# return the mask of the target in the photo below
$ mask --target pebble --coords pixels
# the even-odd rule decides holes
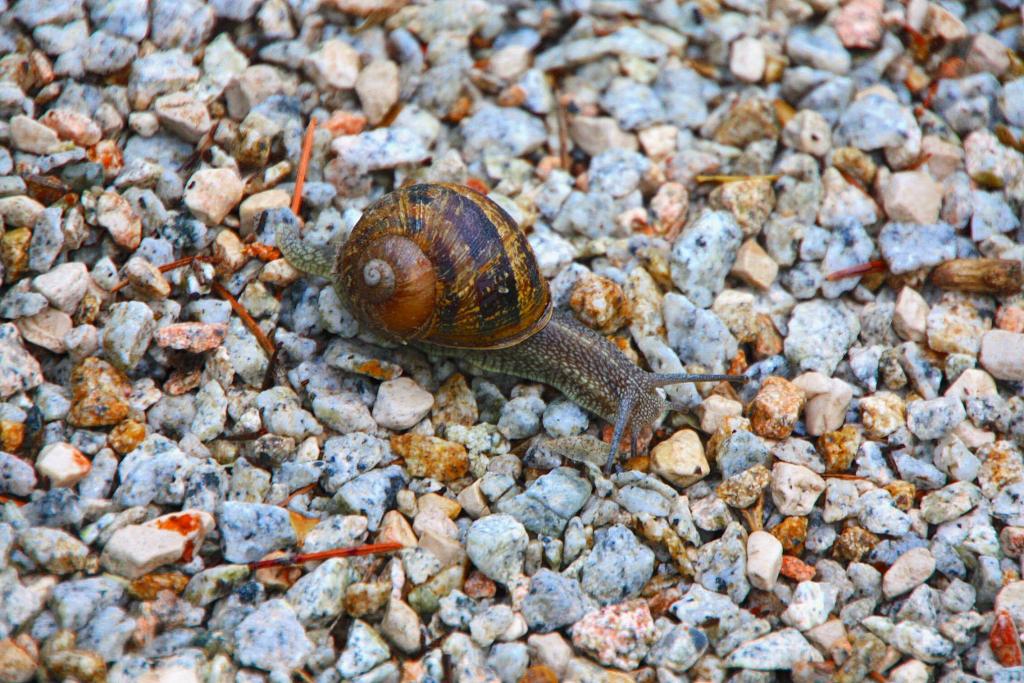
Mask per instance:
[[[331,39],[323,42],[317,50],[311,53],[303,59],[303,68],[312,80],[322,89],[348,90],[356,86],[360,70],[360,64],[359,53],[349,44],[339,39]]]
[[[39,474],[49,480],[52,486],[59,487],[72,487],[89,473],[91,466],[90,461],[77,449],[65,442],[50,443],[42,449],[36,459],[36,469]]]
[[[578,474],[573,469],[560,467],[534,480],[523,493],[510,498],[504,498],[498,502],[498,509],[502,512],[510,514],[520,521],[527,529],[536,533],[558,537],[563,532],[570,520],[585,504],[589,498],[593,489],[589,481]]]
[[[608,606],[587,615],[572,627],[573,645],[592,655],[602,664],[628,670],[636,668],[656,641],[658,633],[645,600],[632,600]]]
[[[787,515],[800,516],[809,514],[818,498],[825,489],[825,480],[806,467],[780,462],[773,465],[771,490],[773,501],[781,513]]]
[[[937,399],[912,401],[906,406],[907,416],[907,426],[914,435],[923,440],[933,440],[941,438],[956,428],[967,416],[962,402],[957,397],[942,397]]]
[[[381,383],[379,387],[372,415],[377,424],[388,429],[403,430],[411,428],[428,414],[434,402],[433,396],[421,388],[412,379],[401,377]]]
[[[787,628],[769,634],[743,644],[731,653],[725,661],[727,667],[765,671],[792,670],[797,662],[822,662],[823,657],[804,637],[797,629]]]
[[[817,300],[798,304],[794,308],[789,324],[789,333],[784,342],[786,359],[801,370],[811,370],[830,376],[855,340],[860,330],[860,325],[856,317],[842,304]]]
[[[244,186],[238,175],[234,170],[223,168],[213,168],[196,171],[185,185],[184,202],[193,215],[207,225],[217,225],[223,222],[228,213],[232,211],[242,198]]]
[[[1020,381],[1024,380],[1024,361],[1022,361],[1024,350],[1024,334],[999,330],[991,330],[982,335],[979,357],[979,364],[994,377],[1001,380]]]
[[[73,426],[86,428],[117,425],[128,416],[130,408],[128,401],[131,394],[131,386],[123,373],[107,362],[94,357],[88,357],[76,366],[71,374],[72,405],[68,417],[68,422]]]
[[[651,467],[652,471],[678,487],[685,488],[706,477],[711,471],[704,452],[704,448],[697,433],[691,430],[680,430],[664,441],[658,444],[651,452]]]
[[[523,599],[521,609],[530,629],[546,633],[567,626],[571,626],[581,619],[587,611],[587,602],[578,581],[545,569],[541,569],[531,577],[529,591]]]
[[[114,192],[104,192],[99,198],[96,207],[96,223],[107,229],[115,243],[132,251],[140,245],[142,234],[142,228],[141,219],[137,216],[129,203],[121,195]]]
[[[581,583],[583,590],[601,604],[608,604],[636,596],[651,577],[654,569],[654,554],[650,549],[640,543],[632,532],[619,524],[596,533],[593,548],[582,564]]]
[[[222,537],[224,557],[230,562],[246,563],[258,560],[274,550],[290,546],[296,542],[296,536],[287,509],[267,504],[228,501],[218,510],[217,525]]]
[[[35,471],[32,464],[12,454],[0,451],[0,492],[15,496],[26,497],[35,489],[37,482]]]
[[[314,643],[309,640],[292,607],[283,599],[273,599],[262,603],[235,627],[233,634],[236,649],[235,654],[241,664],[272,672],[279,671],[290,672],[301,668],[314,651]]]
[[[891,272],[898,274],[907,273],[924,267],[933,266],[956,257],[953,228],[945,223],[934,223],[925,225],[893,222],[885,225],[879,235],[879,246]]]
[[[673,245],[671,256],[671,267],[672,281],[693,304],[702,308],[710,306],[716,294],[724,288],[725,278],[733,264],[741,243],[742,231],[734,218],[728,213],[720,211],[705,212],[679,236]]]
[[[926,581],[935,571],[936,561],[931,552],[926,548],[914,548],[901,555],[884,574],[882,588],[886,597],[891,598],[909,592]]]
[[[156,328],[153,311],[146,304],[136,301],[113,304],[110,308],[110,316],[103,331],[102,346],[106,355],[114,366],[124,371],[131,370],[141,361],[147,350]]]
[[[771,591],[775,585],[782,567],[783,551],[781,542],[769,533],[760,530],[752,532],[748,537],[746,548],[746,570],[747,576],[752,586],[760,590]]]
[[[795,427],[805,400],[804,393],[790,382],[780,377],[771,376],[765,379],[750,406],[750,417],[752,430],[760,436],[773,439],[783,439],[789,437]]]
[[[466,539],[466,551],[471,561],[483,574],[497,582],[506,584],[521,575],[528,541],[528,536],[522,524],[511,515],[503,514],[494,514],[477,520],[470,526]]]

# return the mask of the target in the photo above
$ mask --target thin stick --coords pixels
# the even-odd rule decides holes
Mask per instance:
[[[211,282],[211,289],[219,296],[227,301],[233,310],[241,319],[247,328],[256,338],[268,356],[273,356],[276,348],[248,311],[237,300],[231,293],[218,282],[215,280]]]
[[[249,563],[249,567],[254,570],[270,567],[288,566],[338,557],[347,557],[368,555],[396,551],[404,548],[403,544],[396,542],[385,542],[383,543],[369,544],[358,546],[333,549],[308,553],[300,553],[252,562]]]
[[[557,119],[558,131],[560,164],[563,171],[569,172],[570,162],[570,157],[568,133],[567,109],[560,92],[560,88],[556,85]]]
[[[835,271],[826,276],[826,280],[833,281],[875,272],[880,272],[886,269],[887,265],[885,261],[881,260],[876,260],[859,264],[846,268]]]
[[[317,123],[316,117],[311,117],[305,133],[299,164],[296,174],[295,186],[291,205],[291,209],[294,214],[298,215],[300,210],[303,190],[307,169],[310,161],[314,134]]]
[[[711,183],[709,182],[724,183],[748,180],[766,180],[774,182],[781,178],[781,174],[757,175],[728,175],[718,174],[716,175],[696,175],[695,180],[700,183]]]
[[[158,269],[162,274],[190,264],[197,259],[202,258],[197,256],[187,256],[159,266]],[[129,280],[121,280],[110,289],[111,294],[118,292],[129,284]]]

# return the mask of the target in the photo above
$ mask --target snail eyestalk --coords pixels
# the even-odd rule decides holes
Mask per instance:
[[[652,387],[660,387],[683,383],[716,382],[730,382],[738,384],[746,383],[749,379],[746,375],[713,374],[689,374],[681,373],[679,374],[656,374],[651,376],[650,383]]]

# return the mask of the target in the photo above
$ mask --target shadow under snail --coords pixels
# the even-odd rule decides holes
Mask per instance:
[[[462,358],[481,368],[551,385],[581,406],[615,425],[606,468],[614,463],[620,441],[629,428],[633,453],[639,431],[653,423],[668,405],[655,388],[686,382],[717,381],[746,381],[742,375],[660,374],[648,372],[634,364],[612,343],[565,312],[554,310],[549,291],[524,233],[504,210],[479,192],[454,184],[419,184],[392,191],[368,207],[336,255],[303,242],[294,221],[277,225],[276,243],[287,260],[297,269],[328,278],[351,313],[363,324],[383,336],[431,353]]]

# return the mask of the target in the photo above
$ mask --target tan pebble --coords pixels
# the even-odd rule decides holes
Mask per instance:
[[[676,126],[669,124],[660,124],[649,127],[638,132],[639,143],[648,157],[654,159],[663,159],[675,153],[677,149],[679,130]],[[652,198],[651,209],[657,211],[654,206],[654,201]],[[660,193],[664,185],[658,189]]]
[[[7,638],[0,641],[0,680],[4,683],[28,683],[34,676],[38,667],[38,653],[34,652],[14,639]]]
[[[352,89],[355,85],[359,74],[360,64],[359,54],[352,46],[340,39],[331,39],[323,42],[318,50],[310,54],[303,59],[303,67],[306,73],[316,84],[321,90],[335,89],[340,90]]]
[[[29,248],[33,232],[28,228],[8,229],[0,239],[0,256],[4,268],[5,280],[14,281],[20,278],[28,270],[29,254]],[[0,210],[0,223],[4,222],[1,208]]]
[[[929,308],[923,297],[915,289],[905,285],[901,290],[896,302],[893,317],[893,328],[902,339],[909,341],[923,341],[926,333]]]
[[[326,0],[324,7],[332,7],[340,12],[365,17],[375,13],[382,13],[390,15],[408,4],[409,0]]]
[[[853,397],[853,387],[840,379],[831,378],[828,391],[816,395],[808,400],[805,407],[805,424],[808,435],[817,436],[840,428],[845,420],[846,412]]]
[[[267,64],[258,64],[247,67],[245,71],[233,78],[226,87],[224,93],[229,115],[236,120],[242,120],[255,105],[276,94],[284,93],[289,90],[277,68]]]
[[[717,394],[713,394],[704,400],[697,410],[701,421],[700,426],[701,430],[707,434],[713,434],[719,430],[727,417],[740,417],[743,412],[743,405],[739,402]]]
[[[154,265],[142,257],[134,256],[126,263],[124,270],[125,276],[137,294],[146,299],[164,299],[171,293],[171,286],[162,272]]]
[[[818,441],[818,449],[823,455],[826,465],[826,471],[833,473],[841,473],[847,471],[850,467],[863,439],[859,430],[853,425],[846,425],[840,429],[822,434]]]
[[[862,397],[859,402],[865,433],[870,439],[883,439],[905,423],[905,405],[903,399],[894,393],[886,392],[878,392],[873,395]]]
[[[400,543],[405,547],[415,547],[418,542],[416,535],[406,519],[401,513],[396,510],[389,510],[384,516],[381,523],[376,540],[377,543],[390,542],[395,542]]]
[[[573,141],[589,155],[595,156],[609,149],[622,149],[634,151],[638,148],[638,143],[635,135],[622,131],[615,119],[610,117],[580,116],[575,116],[570,119],[569,134]]]
[[[226,168],[210,168],[200,170],[194,173],[185,186],[184,203],[194,215],[208,225],[219,225],[241,199],[244,186],[238,175],[234,170]]]
[[[788,380],[780,377],[772,376],[766,378],[750,406],[750,419],[752,430],[760,436],[773,439],[784,439],[790,435],[799,419],[800,411],[804,403],[804,394]]]
[[[965,401],[969,398],[975,397],[992,396],[997,394],[997,388],[992,376],[983,370],[975,368],[969,368],[962,373],[945,392],[944,396],[958,398]]]
[[[363,109],[370,124],[375,125],[383,119],[398,100],[400,92],[399,71],[398,67],[392,60],[375,60],[361,70],[355,84],[355,88]]]
[[[49,110],[40,118],[40,122],[54,130],[61,139],[70,140],[80,146],[86,147],[98,143],[102,135],[101,129],[90,117],[75,110],[67,108],[55,108]]]
[[[925,135],[922,140],[922,156],[927,159],[926,166],[932,176],[941,181],[963,166],[964,154],[962,147],[958,145],[950,143],[936,135]]]
[[[45,207],[37,201],[26,195],[16,195],[8,197],[0,197],[0,218],[8,228],[30,228],[34,226]]]
[[[964,22],[951,12],[937,3],[929,2],[925,22],[925,34],[931,37],[939,37],[949,43],[954,43],[968,36],[968,30]]]
[[[942,202],[943,193],[942,188],[927,172],[920,170],[894,173],[882,187],[882,196],[885,210],[890,220],[924,224],[931,224],[937,222]]]
[[[440,511],[447,517],[453,520],[457,518],[461,510],[461,505],[455,500],[440,495],[435,493],[429,493],[422,496],[418,499],[418,510],[423,511],[429,509],[434,508]]]
[[[91,462],[77,448],[65,442],[55,442],[44,447],[36,459],[36,469],[40,475],[47,478],[53,487],[72,487],[87,475],[91,469]]]
[[[457,498],[464,511],[472,518],[475,519],[490,513],[487,500],[480,489],[479,480],[470,486],[465,488],[458,494]]]
[[[764,75],[766,64],[766,52],[762,41],[754,37],[743,37],[732,44],[729,66],[731,73],[738,79],[746,83],[757,83]]]
[[[428,530],[419,535],[418,546],[427,550],[438,559],[443,567],[450,567],[459,565],[466,560],[466,551],[458,541],[447,536],[434,531]]]
[[[105,546],[101,558],[101,563],[106,570],[129,579],[135,579],[161,566],[179,561],[185,549],[186,541],[181,535],[175,532],[141,525],[129,525],[116,531]]]
[[[49,154],[57,151],[60,146],[60,141],[56,132],[49,127],[27,116],[19,114],[12,117],[9,121],[10,128],[9,132],[10,142],[15,149],[37,155]]]
[[[279,287],[283,288],[292,284],[301,278],[304,274],[293,266],[284,258],[280,258],[271,261],[266,264],[261,271],[259,277],[259,281]]]
[[[879,0],[853,0],[843,6],[835,22],[835,29],[843,45],[848,48],[867,49],[876,47],[881,39],[883,26],[882,19],[883,3]]]
[[[61,354],[66,352],[65,336],[73,329],[72,318],[65,312],[52,308],[48,308],[33,316],[17,319],[16,324],[24,340],[55,353]]]
[[[583,324],[605,334],[611,334],[623,326],[629,318],[628,304],[621,286],[606,277],[591,275],[578,279],[570,295],[569,305]]]
[[[142,226],[140,218],[136,215],[130,204],[120,195],[109,191],[102,194],[97,203],[97,223],[106,229],[117,244],[130,250],[136,249],[141,241],[142,233]]]
[[[766,139],[778,139],[780,131],[775,108],[769,100],[760,98],[739,99],[727,114],[714,133],[715,142],[744,149],[750,142]]]
[[[154,103],[154,109],[160,122],[166,130],[188,142],[197,143],[212,127],[212,121],[207,107],[200,101],[187,92],[178,92],[158,97]]]
[[[133,420],[126,420],[116,425],[111,431],[108,438],[109,445],[118,453],[123,455],[128,453],[135,449],[145,438],[147,433],[147,428],[144,423]]]
[[[998,78],[1008,70],[1011,64],[1009,49],[997,38],[985,32],[979,32],[974,38],[969,48],[965,62],[968,72],[975,73],[990,73]]]
[[[651,471],[679,487],[686,487],[708,476],[710,469],[700,438],[694,430],[683,429],[677,432],[668,439],[655,446],[650,455]]]
[[[291,194],[283,190],[275,188],[254,194],[242,201],[239,207],[240,231],[242,235],[252,234],[256,227],[256,222],[262,212],[268,209],[279,208],[289,208],[291,201]]]
[[[245,251],[243,242],[235,232],[229,229],[224,229],[218,233],[213,246],[214,257],[217,259],[216,266],[217,271],[224,274],[230,274],[235,272],[243,266],[250,258]]]
[[[391,446],[393,451],[405,460],[405,466],[410,475],[416,477],[429,477],[444,482],[456,480],[466,475],[469,465],[468,456],[464,446],[437,437],[414,434],[404,434],[391,437]]]
[[[759,289],[767,290],[774,281],[778,273],[778,265],[758,243],[755,239],[750,239],[743,244],[737,252],[735,261],[731,270],[731,274],[750,285]]]
[[[762,226],[775,207],[776,197],[771,181],[763,178],[753,178],[724,183],[718,186],[709,196],[709,203],[712,208],[731,212],[745,237],[755,237],[761,232]]]
[[[128,398],[131,394],[131,385],[123,373],[105,361],[91,356],[83,360],[71,373],[72,406],[67,419],[71,425],[85,428],[115,425],[125,419],[129,412]]]
[[[1024,334],[1010,332],[1003,330],[992,330],[985,333],[981,342],[979,360],[981,365],[996,379],[1016,381],[1024,381]]]

